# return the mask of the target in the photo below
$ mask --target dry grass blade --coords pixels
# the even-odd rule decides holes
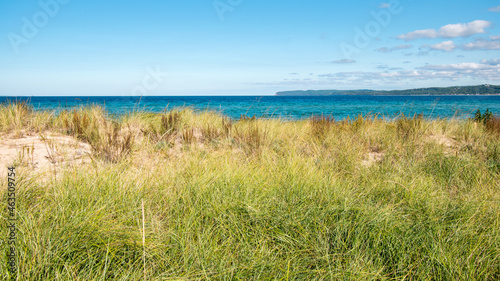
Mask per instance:
[[[142,218],[142,235],[143,253],[143,262],[144,276],[144,280],[147,280],[146,263],[146,255],[145,236],[145,218],[144,203],[144,199],[141,199]]]

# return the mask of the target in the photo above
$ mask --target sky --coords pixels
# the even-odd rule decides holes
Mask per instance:
[[[274,95],[277,91],[319,89],[372,89],[383,90],[487,84],[500,84],[500,1],[440,0],[387,0],[315,1],[295,0],[281,1],[247,0],[145,0],[141,1],[95,0],[0,0],[0,96],[60,96],[257,95]]]

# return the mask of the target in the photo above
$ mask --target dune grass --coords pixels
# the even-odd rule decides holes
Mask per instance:
[[[19,265],[18,280],[500,280],[500,132],[496,124],[450,119],[427,120],[421,116],[385,120],[379,117],[361,116],[353,120],[338,121],[326,116],[297,121],[252,119],[231,120],[214,112],[195,112],[190,109],[178,109],[162,114],[135,112],[118,119],[110,118],[102,108],[93,107],[61,112],[34,112],[28,105],[10,104],[0,106],[0,126],[3,137],[14,132],[18,136],[49,130],[69,135],[92,145],[92,164],[65,169],[56,176],[48,172],[18,166],[17,220]],[[4,187],[1,193],[1,235],[6,238],[7,194]],[[0,279],[7,279],[7,263],[0,264]],[[143,243],[142,201],[145,214]],[[6,260],[7,251],[2,251],[2,260]]]

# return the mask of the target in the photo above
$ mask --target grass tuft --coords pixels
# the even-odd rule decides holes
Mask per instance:
[[[415,114],[410,118],[402,114],[396,121],[396,128],[399,136],[405,140],[415,139],[420,137],[423,133],[423,115],[421,114],[417,115]]]
[[[327,135],[331,130],[335,123],[333,116],[326,116],[320,115],[322,116],[314,116],[310,118],[311,129],[312,131],[311,133],[317,138],[321,140],[324,140]]]
[[[487,130],[495,134],[500,135],[500,117],[494,116],[493,115],[490,119],[485,122],[485,126]]]

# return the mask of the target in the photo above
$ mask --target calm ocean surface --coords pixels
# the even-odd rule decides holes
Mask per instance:
[[[63,110],[93,104],[103,105],[112,115],[119,115],[129,113],[135,110],[158,112],[184,106],[193,108],[200,111],[209,109],[220,112],[225,115],[234,118],[239,118],[241,114],[266,118],[273,118],[296,119],[307,118],[313,115],[331,115],[338,120],[363,114],[378,114],[390,118],[402,113],[407,114],[423,114],[428,118],[435,118],[454,117],[465,118],[472,117],[474,112],[479,109],[483,111],[487,109],[500,116],[500,96],[344,96],[310,97],[256,96],[146,96],[141,98],[137,97],[104,97],[89,96],[85,97],[0,97],[0,103],[9,100],[22,100],[27,101],[37,110]]]

